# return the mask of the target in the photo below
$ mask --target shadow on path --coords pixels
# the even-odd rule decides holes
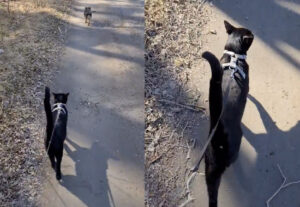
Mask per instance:
[[[259,101],[249,94],[248,99],[254,103],[259,113],[267,133],[261,133],[257,134],[251,131],[248,127],[243,124],[243,128],[244,136],[250,145],[249,147],[253,149],[255,152],[250,152],[248,147],[245,146],[241,148],[240,152],[239,159],[229,171],[235,171],[223,179],[229,182],[233,191],[237,201],[243,199],[243,206],[248,207],[256,206],[257,207],[264,207],[267,199],[278,189],[282,182],[282,178],[277,167],[278,163],[288,179],[288,182],[300,179],[300,150],[299,152],[300,141],[299,137],[300,131],[300,121],[288,131],[283,131],[276,126],[276,122],[272,119],[270,115]],[[287,188],[277,195],[271,204],[276,204],[276,206],[288,207],[300,205],[300,201],[299,197],[300,189],[300,185],[294,185]],[[249,157],[249,154],[256,154],[254,160]]]
[[[143,98],[143,43],[143,28],[126,28],[112,27],[118,24],[119,18],[112,17],[111,24],[104,28],[96,24],[97,20],[102,22],[101,11],[107,11],[105,19],[109,19],[111,7],[117,13],[113,16],[119,16],[118,12],[123,12],[125,27],[128,18],[136,22],[142,19],[133,17],[143,13],[143,8],[135,5],[134,10],[123,1],[117,5],[116,1],[94,1],[92,8],[97,11],[93,16],[91,28],[85,25],[82,10],[84,1],[75,1],[71,18],[76,17],[70,20],[66,43],[66,51],[59,64],[60,72],[56,77],[51,88],[56,91],[66,91],[70,92],[68,104],[69,115],[68,130],[69,139],[64,143],[66,151],[62,163],[63,182],[59,185],[54,185],[48,190],[49,196],[44,200],[53,202],[53,206],[59,206],[57,197],[62,197],[61,202],[65,202],[68,206],[113,207],[120,204],[125,207],[133,207],[140,206],[143,202],[143,149],[143,132],[144,128],[142,120]],[[57,191],[60,195],[54,195],[53,191]]]
[[[65,144],[65,149],[69,156],[75,163],[75,167],[76,175],[63,175],[63,181],[61,184],[73,194],[88,206],[99,206],[101,203],[101,206],[114,207],[113,197],[109,186],[106,172],[108,167],[107,160],[111,157],[108,151],[107,151],[96,142],[92,146],[90,149],[81,147],[70,139],[67,139],[67,144]],[[97,163],[97,165],[90,166],[90,163]],[[95,180],[91,184],[90,180]],[[111,200],[113,205],[109,205]],[[99,156],[99,151],[101,153]],[[74,150],[70,149],[73,148]]]

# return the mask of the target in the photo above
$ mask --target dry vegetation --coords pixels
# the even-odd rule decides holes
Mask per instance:
[[[207,19],[202,7],[205,1],[199,0],[147,0],[145,5],[146,25],[145,37],[146,59],[145,99],[146,115],[145,147],[146,165],[145,179],[146,185],[146,205],[150,207],[157,207],[178,206],[183,203],[187,198],[189,193],[186,184],[191,173],[188,166],[187,155],[190,144],[199,133],[193,131],[197,130],[197,123],[206,118],[203,108],[204,103],[198,90],[189,86],[190,75],[192,68],[198,67],[197,65],[200,60],[202,40],[201,36],[202,28],[206,23]]]
[[[36,202],[39,195],[41,184],[41,177],[42,173],[41,168],[45,160],[45,155],[43,146],[44,128],[44,116],[42,104],[43,92],[44,85],[51,79],[59,56],[63,50],[63,42],[67,29],[67,25],[65,21],[72,0],[17,0],[9,1],[9,10],[8,8],[8,1],[1,1],[0,4],[0,170],[0,206],[37,206]]]

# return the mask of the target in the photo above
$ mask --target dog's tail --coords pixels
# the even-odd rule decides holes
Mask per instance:
[[[53,129],[53,119],[51,110],[50,99],[50,89],[46,85],[45,90],[44,107],[46,115],[47,120],[46,131],[46,135],[45,144],[46,150],[48,149],[49,141],[50,141]]]
[[[211,121],[210,128],[210,133],[217,123],[222,111],[222,82],[223,70],[219,61],[214,54],[211,53],[207,51],[202,54],[202,57],[206,59],[209,63],[211,68],[212,76],[210,83],[209,94],[209,98],[210,118],[210,123]]]

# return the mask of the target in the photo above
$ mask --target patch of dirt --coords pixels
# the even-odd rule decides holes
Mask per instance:
[[[189,162],[189,151],[204,124],[207,123],[207,100],[204,99],[198,89],[190,85],[190,77],[192,68],[197,68],[201,58],[203,28],[207,21],[207,14],[204,6],[205,1],[197,0],[188,0],[184,1],[176,0],[147,0],[145,3],[145,17],[146,22],[145,41],[146,54],[145,99],[146,120],[145,141],[145,173],[146,193],[145,200],[146,206],[152,207],[178,206],[183,203],[189,196],[189,190],[186,184],[191,174]]]
[[[44,137],[45,119],[43,111],[43,103],[44,87],[51,79],[56,69],[56,64],[63,51],[63,44],[67,29],[67,25],[66,21],[71,3],[71,0],[64,1],[54,0],[24,0],[20,1],[10,1],[9,11],[7,7],[8,1],[0,2],[0,170],[0,200],[1,206],[37,206],[36,202],[42,185],[41,178],[43,174],[42,169],[46,158],[43,141]]]

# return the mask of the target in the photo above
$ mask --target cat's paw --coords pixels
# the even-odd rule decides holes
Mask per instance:
[[[58,181],[61,180],[61,173],[56,173],[56,178]]]

